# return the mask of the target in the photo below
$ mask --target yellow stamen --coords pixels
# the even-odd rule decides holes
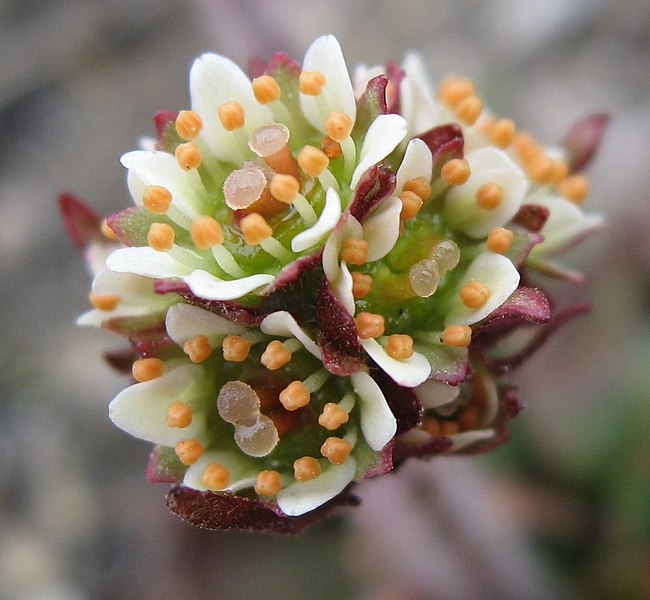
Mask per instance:
[[[263,496],[276,496],[282,488],[281,477],[279,472],[274,470],[263,470],[258,473],[256,483],[254,487],[256,494]]]
[[[116,294],[102,294],[90,291],[89,296],[89,300],[92,306],[98,310],[105,311],[113,311],[119,303],[121,298]]]
[[[362,298],[369,294],[372,288],[372,283],[373,281],[371,276],[363,273],[357,272],[352,272],[351,275],[353,280],[353,284],[352,293],[355,298]]]
[[[588,194],[589,190],[589,181],[584,175],[573,175],[565,180],[559,187],[559,192],[568,199],[578,203],[582,202]]]
[[[101,231],[104,236],[108,239],[112,241],[119,241],[119,237],[115,232],[108,224],[107,219],[103,219],[101,223]]]
[[[194,464],[204,453],[204,449],[203,446],[199,440],[195,438],[189,438],[191,439],[180,440],[175,446],[175,453],[183,464],[188,465]]]
[[[202,250],[207,250],[214,246],[222,243],[224,238],[221,226],[217,220],[208,215],[204,215],[194,220],[191,227],[191,237],[193,242],[196,247]]]
[[[245,113],[243,107],[237,102],[233,101],[222,104],[218,109],[218,115],[223,127],[228,131],[233,131],[242,127],[245,123]]]
[[[210,463],[205,469],[202,476],[202,483],[206,488],[214,490],[221,490],[227,487],[230,482],[230,470],[218,463]]]
[[[321,466],[317,459],[309,456],[305,456],[293,462],[294,474],[294,478],[300,482],[304,482],[317,478],[321,473]]]
[[[299,76],[299,88],[301,93],[307,95],[316,96],[320,94],[326,82],[326,78],[323,73],[316,71],[302,71]]]
[[[147,235],[147,242],[150,247],[158,251],[165,251],[170,250],[173,246],[175,238],[175,232],[171,225],[164,223],[152,223],[149,228]]]
[[[510,230],[500,227],[495,227],[488,233],[487,242],[487,246],[490,251],[497,253],[502,254],[508,251],[514,239],[514,232]]]
[[[278,100],[281,96],[281,89],[279,83],[272,77],[268,75],[263,75],[252,80],[252,84],[253,92],[257,101],[262,104],[266,104]]]
[[[202,157],[201,152],[197,144],[193,142],[186,142],[178,145],[175,151],[175,156],[180,167],[187,171],[198,168],[202,162]]]
[[[368,251],[368,242],[364,240],[355,238],[347,238],[342,245],[341,255],[342,259],[346,261],[347,264],[362,265],[366,262]]]
[[[212,346],[207,336],[203,335],[198,335],[184,342],[183,349],[184,351],[189,357],[192,362],[197,363],[202,362],[210,356],[213,350]]]
[[[241,219],[239,225],[246,244],[251,246],[255,246],[272,236],[273,231],[271,227],[260,213],[250,213]]]
[[[474,124],[480,115],[483,108],[482,100],[478,96],[472,95],[462,100],[456,107],[456,116],[470,125]]]
[[[366,312],[359,312],[355,319],[358,336],[362,339],[368,339],[377,337],[383,335],[385,328],[384,318],[381,314]]]
[[[325,125],[325,129],[329,137],[337,142],[341,143],[349,137],[354,124],[351,117],[344,113],[333,112],[328,115]]]
[[[451,159],[444,164],[441,170],[441,178],[449,185],[460,185],[466,182],[470,175],[470,169],[468,161],[464,159]]]
[[[348,422],[349,418],[349,413],[337,404],[329,402],[325,404],[322,412],[318,419],[319,424],[326,429],[330,431],[336,430],[342,425]]]
[[[284,343],[278,340],[272,340],[267,346],[265,350],[260,357],[260,361],[264,366],[270,370],[276,370],[287,364],[291,359],[291,353]]]
[[[333,464],[338,465],[343,464],[348,457],[352,450],[353,446],[351,442],[334,436],[327,438],[320,448],[321,454]]]
[[[438,89],[438,96],[440,101],[452,107],[457,106],[461,101],[475,93],[475,87],[472,81],[464,78],[456,77],[452,77],[442,81]]]
[[[414,342],[412,337],[406,334],[394,334],[389,336],[386,346],[386,351],[391,357],[399,360],[410,358],[414,352],[413,346]]]
[[[178,115],[175,122],[175,127],[178,134],[182,139],[191,140],[195,138],[200,132],[202,130],[203,124],[202,120],[199,114],[194,111],[188,110],[181,110]]]
[[[508,147],[513,141],[516,134],[516,127],[513,121],[509,119],[503,119],[496,122],[490,134],[491,141],[496,145],[502,148]]]
[[[132,366],[132,374],[135,380],[139,382],[143,382],[155,379],[163,375],[165,371],[165,363],[159,358],[152,357],[150,358],[142,358],[135,361]]]
[[[241,336],[235,335],[227,335],[222,342],[223,356],[225,361],[242,362],[248,357],[250,351],[251,345],[250,341]]]
[[[166,422],[169,427],[184,428],[188,427],[192,421],[192,409],[189,403],[180,401],[176,401],[168,407]]]
[[[279,401],[287,411],[294,411],[307,405],[310,401],[310,392],[302,381],[296,380],[291,383],[283,390],[279,393]]]
[[[482,208],[486,210],[494,210],[500,205],[503,199],[503,190],[501,186],[493,182],[488,182],[479,187],[476,193],[476,203]]]
[[[399,196],[402,203],[402,208],[400,214],[400,219],[407,220],[413,218],[419,213],[423,205],[423,201],[421,197],[414,192],[410,191],[403,191]]]
[[[403,184],[403,191],[407,191],[415,193],[418,196],[424,201],[428,199],[431,194],[432,189],[430,183],[428,179],[422,176],[409,180]]]
[[[472,280],[463,286],[460,291],[460,296],[463,303],[466,307],[475,309],[483,306],[490,296],[490,290],[486,285],[481,282],[476,280]]]
[[[321,150],[312,146],[306,145],[300,151],[297,158],[298,164],[303,171],[314,178],[318,177],[329,165],[329,159],[325,153]]]
[[[471,341],[472,331],[470,327],[466,325],[461,325],[453,324],[445,327],[445,328],[442,334],[442,342],[447,345],[459,347],[466,347]]]
[[[143,193],[142,200],[144,207],[149,211],[155,214],[165,214],[168,210],[172,202],[172,194],[166,187],[151,185],[145,188]]]
[[[275,174],[270,181],[269,188],[271,195],[278,201],[288,204],[292,203],[299,191],[300,187],[299,181],[291,175]]]

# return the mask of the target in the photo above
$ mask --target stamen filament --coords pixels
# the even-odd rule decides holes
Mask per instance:
[[[291,261],[296,257],[288,250],[274,237],[268,237],[260,242],[259,244],[267,253],[271,255],[283,264],[285,264]]]
[[[312,226],[317,222],[318,217],[310,202],[301,194],[297,194],[293,200],[293,204],[305,222],[308,228]]]
[[[312,374],[306,378],[303,382],[308,391],[313,394],[316,391],[321,388],[324,383],[330,378],[330,373],[325,369],[320,369]]]
[[[344,141],[339,142],[344,156],[344,169],[343,176],[347,181],[351,180],[356,162],[356,147],[354,141],[350,135]]]
[[[241,278],[247,275],[245,271],[241,268],[234,258],[231,252],[222,244],[218,244],[211,248],[212,253],[217,263],[221,269],[234,278]]]

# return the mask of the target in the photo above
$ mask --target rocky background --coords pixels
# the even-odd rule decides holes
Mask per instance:
[[[650,4],[645,0],[354,1],[234,0],[194,2],[175,0],[0,0],[0,353],[0,597],[7,600],[336,599],[626,599],[650,599],[650,235]],[[593,189],[587,208],[607,214],[608,226],[569,258],[590,276],[587,287],[553,286],[564,302],[592,298],[594,312],[569,324],[516,377],[529,408],[515,422],[512,443],[488,457],[439,459],[427,464],[409,464],[400,472],[360,486],[363,505],[296,538],[194,530],[166,512],[163,486],[146,483],[143,474],[149,447],[114,428],[107,418],[107,402],[127,383],[100,360],[103,351],[121,344],[107,333],[74,328],[74,317],[85,310],[88,281],[84,266],[64,234],[55,206],[56,193],[67,189],[85,197],[105,214],[129,204],[119,156],[153,131],[151,116],[156,109],[187,107],[187,74],[193,56],[212,49],[245,64],[249,57],[283,49],[300,59],[311,40],[321,33],[336,33],[351,66],[358,62],[380,63],[416,48],[429,64],[433,78],[452,73],[473,76],[490,106],[548,142],[558,141],[573,122],[591,111],[610,111],[613,123],[590,173]]]

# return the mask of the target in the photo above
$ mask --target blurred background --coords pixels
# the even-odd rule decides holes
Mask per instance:
[[[7,600],[316,599],[563,599],[632,600],[650,598],[650,368],[650,4],[645,0],[544,0],[330,1],[30,0],[0,0],[0,334],[0,597]],[[83,264],[66,237],[55,207],[56,193],[67,189],[89,199],[104,214],[130,204],[118,156],[154,130],[151,117],[158,108],[180,109],[188,106],[187,73],[193,57],[208,49],[228,55],[240,63],[282,49],[300,59],[310,42],[321,33],[335,33],[351,67],[358,62],[382,63],[417,48],[435,79],[450,72],[474,77],[490,107],[549,142],[559,141],[572,122],[593,111],[609,111],[613,121],[590,173],[593,191],[586,208],[607,214],[608,226],[565,259],[588,274],[587,286],[553,285],[562,304],[591,298],[595,310],[564,327],[514,378],[528,407],[514,423],[512,442],[487,457],[439,458],[359,486],[364,505],[295,538],[195,530],[168,514],[164,504],[165,486],[148,484],[143,476],[149,447],[114,428],[107,418],[107,402],[128,382],[101,362],[102,352],[122,344],[108,333],[74,328],[75,317],[87,308],[88,278]]]

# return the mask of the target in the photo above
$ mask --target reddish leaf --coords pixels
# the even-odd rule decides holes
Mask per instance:
[[[540,205],[530,204],[523,204],[514,217],[513,221],[531,232],[536,233],[540,231],[546,222],[550,213],[549,209]]]
[[[389,84],[386,89],[387,111],[389,113],[399,113],[400,109],[400,100],[399,91],[401,83],[407,73],[401,68],[397,62],[393,61],[389,61],[387,64],[387,75]]]
[[[364,172],[360,180],[356,189],[354,198],[349,208],[349,212],[362,223],[370,212],[378,203],[391,196],[396,187],[396,176],[393,171],[383,166],[375,165]]]
[[[103,240],[103,235],[101,231],[101,219],[97,213],[84,201],[72,194],[68,193],[61,193],[58,198],[59,207],[66,229],[71,240],[77,249],[82,250],[92,241],[99,241]]]
[[[357,114],[353,131],[352,136],[356,144],[360,147],[368,129],[371,124],[377,116],[387,113],[386,94],[386,90],[388,83],[387,77],[383,75],[379,75],[369,81],[364,92],[357,101]]]
[[[154,121],[157,133],[157,149],[169,152],[174,152],[175,148],[181,141],[175,127],[175,122],[178,115],[178,111],[160,110],[154,116]]]
[[[397,434],[403,433],[416,426],[421,423],[424,415],[424,410],[420,401],[415,393],[409,388],[403,387],[394,382],[383,370],[377,367],[371,367],[371,375],[381,389],[393,414],[397,420]]]
[[[584,169],[592,159],[599,148],[605,131],[610,120],[609,115],[604,113],[597,113],[589,116],[576,123],[568,132],[562,144],[567,149],[569,156],[567,161],[570,167],[570,172],[578,172]]]
[[[433,159],[433,178],[438,177],[443,165],[448,161],[455,158],[463,158],[464,139],[461,127],[456,124],[452,123],[433,128],[426,132],[417,136],[425,142],[431,151]]]

